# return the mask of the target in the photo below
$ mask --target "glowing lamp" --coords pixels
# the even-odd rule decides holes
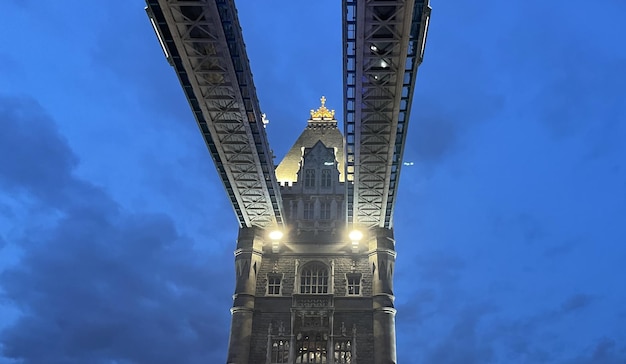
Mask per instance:
[[[363,238],[363,233],[358,230],[354,230],[349,233],[349,237],[352,243],[352,252],[356,254],[357,253],[359,252],[359,243],[362,238]]]
[[[282,232],[278,230],[274,230],[269,233],[269,237],[272,242],[272,253],[279,253],[280,248],[279,244],[280,240],[283,236]]]
[[[349,237],[351,241],[356,242],[360,241],[363,237],[363,235],[361,231],[357,230],[354,230],[349,233]]]
[[[269,233],[269,238],[273,241],[279,241],[281,238],[282,240],[283,235],[282,231],[276,230],[273,231]]]

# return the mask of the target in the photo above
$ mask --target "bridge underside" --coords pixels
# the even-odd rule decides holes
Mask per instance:
[[[246,227],[254,226],[263,228],[282,226],[282,205],[273,166],[272,156],[265,131],[240,27],[233,2],[204,0],[192,1],[162,0],[147,0],[147,11],[168,60],[175,69],[209,150],[224,184],[241,226]]]
[[[346,140],[346,180],[355,182],[348,185],[347,198],[347,221],[355,226],[391,228],[395,201],[417,69],[423,58],[430,13],[429,0],[404,1],[344,0],[343,36],[344,42],[344,129]]]

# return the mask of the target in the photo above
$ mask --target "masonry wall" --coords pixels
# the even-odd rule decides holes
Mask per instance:
[[[369,268],[368,258],[365,254],[353,255],[342,252],[319,254],[303,254],[293,250],[289,255],[273,254],[269,253],[264,254],[257,278],[255,306],[253,320],[250,363],[267,363],[268,331],[271,325],[273,335],[278,335],[278,328],[283,325],[285,335],[292,335],[292,317],[293,293],[298,294],[296,265],[302,266],[311,261],[319,261],[327,264],[332,262],[334,269],[334,273],[332,277],[333,315],[331,332],[336,336],[342,336],[342,324],[346,337],[352,337],[354,327],[356,336],[356,346],[358,363],[366,364],[373,363],[373,340],[372,333],[373,329],[372,306],[372,273]],[[358,273],[362,275],[361,286],[361,296],[347,296],[347,288],[346,273]],[[267,295],[267,274],[282,274],[281,291],[281,296]],[[302,250],[306,249],[307,245],[301,245]]]

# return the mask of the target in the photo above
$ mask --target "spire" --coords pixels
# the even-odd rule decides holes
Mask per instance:
[[[321,106],[316,110],[311,110],[310,112],[311,116],[311,120],[315,121],[326,120],[334,120],[334,118],[335,110],[330,110],[325,107],[326,100],[325,96],[322,96],[320,100],[321,102]]]

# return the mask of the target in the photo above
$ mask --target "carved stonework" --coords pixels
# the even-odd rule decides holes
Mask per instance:
[[[326,308],[331,306],[330,298],[328,297],[313,298],[309,297],[303,298],[305,297],[297,297],[294,305],[298,308]]]

